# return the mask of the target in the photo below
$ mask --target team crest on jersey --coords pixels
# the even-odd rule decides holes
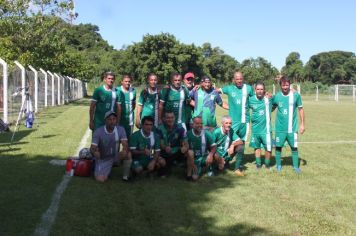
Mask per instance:
[[[231,96],[234,97],[236,96],[236,93],[234,92],[232,92]]]
[[[105,95],[100,95],[100,97],[101,101],[105,101],[106,98]]]
[[[286,115],[287,115],[288,111],[287,109],[283,109],[283,114]]]
[[[283,106],[283,102],[279,102],[278,106],[282,108]]]
[[[264,110],[260,110],[259,113],[260,116],[263,116],[265,114]]]
[[[216,95],[210,95],[210,100],[214,100],[215,96]]]

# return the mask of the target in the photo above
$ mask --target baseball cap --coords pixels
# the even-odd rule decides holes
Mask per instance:
[[[211,80],[208,76],[204,76],[201,78],[201,82],[207,81],[211,81]]]
[[[117,115],[114,111],[110,110],[111,111],[106,112],[104,118],[105,119],[112,115],[115,115],[113,116],[117,117]]]
[[[189,72],[184,75],[184,79],[192,78],[195,79],[195,75],[191,72]]]

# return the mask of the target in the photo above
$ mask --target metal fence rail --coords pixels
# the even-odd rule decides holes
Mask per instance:
[[[28,91],[31,102],[30,104],[31,108],[26,108],[36,112],[38,112],[50,106],[59,106],[84,97],[85,93],[85,84],[80,80],[41,69],[42,68],[36,69],[31,66],[26,67],[15,61],[15,66],[9,66],[5,61],[0,58],[0,118],[2,118],[4,122],[11,124],[15,122],[23,104],[26,98],[26,91]]]

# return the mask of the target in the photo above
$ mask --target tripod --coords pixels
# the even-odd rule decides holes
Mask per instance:
[[[26,117],[26,127],[30,128],[32,127],[32,123],[34,119],[33,109],[32,106],[31,99],[29,93],[29,87],[24,87],[26,88],[20,88],[11,96],[16,96],[23,90],[25,90],[25,100],[23,100],[17,119],[14,131],[13,132],[12,137],[10,143],[11,146],[12,144],[16,133],[19,129],[19,125],[21,117],[23,117],[23,115],[27,113],[29,115],[27,116]],[[29,119],[30,121],[27,120]]]

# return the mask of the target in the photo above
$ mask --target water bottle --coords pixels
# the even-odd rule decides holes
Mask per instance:
[[[71,176],[75,175],[74,174],[73,164],[73,160],[70,158],[68,158],[66,162],[66,175]]]

